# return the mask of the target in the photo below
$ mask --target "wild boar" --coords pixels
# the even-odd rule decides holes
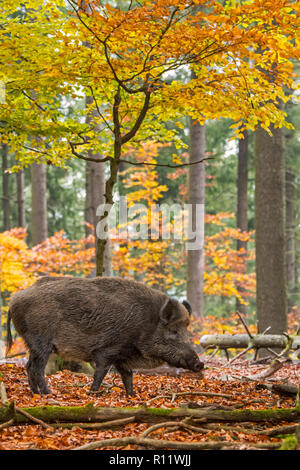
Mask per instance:
[[[112,364],[120,374],[128,396],[133,394],[132,368],[154,368],[166,362],[173,366],[184,368],[197,372],[202,369],[203,365],[189,343],[187,328],[189,321],[188,303],[184,305],[163,293],[138,282],[115,277],[81,278],[49,278],[42,278],[29,288],[18,292],[13,296],[10,304],[7,325],[7,350],[11,348],[12,341],[10,325],[12,319],[16,330],[24,340],[29,350],[29,359],[27,365],[27,372],[29,384],[33,393],[50,394],[44,375],[44,371],[50,354],[54,352],[63,358],[93,363],[95,368],[94,377],[91,390],[96,392]]]

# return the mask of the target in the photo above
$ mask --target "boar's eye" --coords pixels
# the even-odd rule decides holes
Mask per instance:
[[[179,332],[177,331],[179,330],[172,330],[170,331],[173,336],[177,336]]]

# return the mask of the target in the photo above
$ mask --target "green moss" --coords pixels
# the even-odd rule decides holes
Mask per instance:
[[[173,411],[174,411],[173,409],[159,408],[145,408],[145,411],[150,414],[155,415],[168,415]]]
[[[286,437],[283,442],[279,450],[295,450],[296,446],[297,448],[298,443],[297,439],[295,435],[291,435],[287,437]]]

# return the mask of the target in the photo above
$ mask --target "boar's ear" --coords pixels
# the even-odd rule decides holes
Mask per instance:
[[[192,308],[190,304],[187,300],[183,300],[182,303],[188,312],[190,316],[192,313]]]
[[[178,310],[176,307],[177,303],[178,304],[177,300],[170,298],[168,298],[164,303],[160,311],[160,319],[163,325],[167,325],[178,317]]]

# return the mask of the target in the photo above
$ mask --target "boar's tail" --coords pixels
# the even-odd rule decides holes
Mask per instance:
[[[6,345],[6,356],[7,356],[12,346],[12,337],[10,323],[11,325],[11,312],[12,311],[8,310],[7,324],[7,328]]]

